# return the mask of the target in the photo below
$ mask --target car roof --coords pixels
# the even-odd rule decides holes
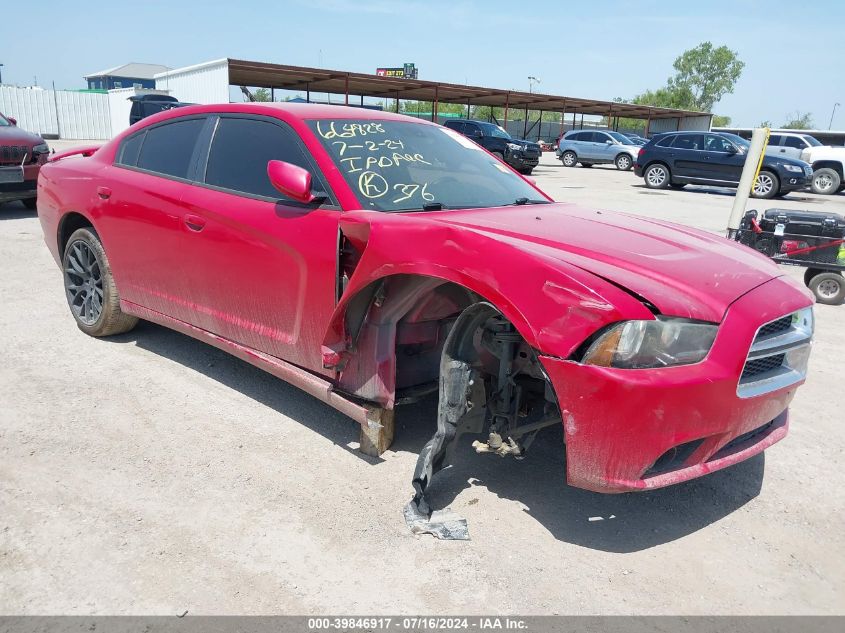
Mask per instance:
[[[298,103],[250,103],[237,103],[194,105],[168,111],[159,115],[154,115],[157,121],[162,121],[169,118],[182,117],[198,114],[217,113],[235,113],[252,114],[304,120],[329,119],[388,120],[415,122],[426,125],[434,125],[433,123],[413,117],[379,110],[346,106],[326,104]]]

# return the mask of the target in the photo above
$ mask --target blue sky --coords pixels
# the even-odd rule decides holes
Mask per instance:
[[[753,125],[767,119],[778,125],[793,111],[811,111],[816,127],[827,129],[834,102],[845,102],[845,1],[821,0],[811,3],[745,0],[696,2],[643,0],[635,2],[544,2],[440,0],[292,0],[276,2],[253,0],[189,2],[150,0],[127,2],[33,0],[3,3],[4,38],[0,39],[0,60],[4,83],[49,85],[53,80],[59,88],[84,88],[83,74],[131,61],[157,63],[177,67],[225,57],[332,68],[363,72],[414,61],[420,70],[420,78],[526,90],[529,74],[542,79],[536,90],[548,93],[602,99],[625,97],[663,85],[672,72],[672,61],[684,50],[706,40],[735,49],[747,65],[734,93],[716,105],[715,112],[732,116],[735,125]],[[845,129],[845,107],[838,108],[833,128]],[[22,23],[23,38],[9,37],[11,24]]]

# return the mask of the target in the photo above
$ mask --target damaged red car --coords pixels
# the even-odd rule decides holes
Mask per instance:
[[[47,245],[61,268],[70,311],[80,329],[96,337],[127,332],[141,318],[169,327],[223,349],[303,389],[358,421],[362,428],[362,448],[378,454],[392,440],[394,407],[439,390],[438,430],[422,451],[413,478],[415,497],[409,507],[417,518],[430,515],[425,490],[462,433],[477,434],[476,451],[521,456],[541,428],[563,425],[568,483],[595,491],[620,492],[660,487],[700,476],[753,456],[787,435],[789,403],[805,378],[813,330],[812,297],[767,258],[722,237],[660,221],[556,202],[475,143],[446,128],[399,115],[338,106],[231,104],[187,107],[147,118],[100,148],[82,148],[55,156],[42,168],[38,186],[38,211]]]

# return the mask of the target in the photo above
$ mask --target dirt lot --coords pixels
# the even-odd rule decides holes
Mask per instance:
[[[845,572],[842,361],[845,350],[845,307],[817,307],[817,338],[808,384],[797,393],[789,438],[755,459],[699,480],[651,493],[605,496],[566,487],[560,431],[548,430],[522,462],[472,454],[467,437],[456,465],[434,481],[435,503],[448,504],[468,518],[472,542],[444,542],[410,535],[400,513],[411,492],[409,479],[417,453],[434,429],[435,402],[400,409],[395,446],[377,461],[358,454],[356,425],[318,401],[211,347],[149,323],[112,340],[94,340],[77,331],[64,301],[60,273],[44,246],[37,217],[17,203],[0,207],[0,290],[4,299],[0,327],[0,613],[80,614],[283,613],[762,614],[845,613]],[[721,190],[647,191],[633,175],[608,168],[565,169],[548,154],[534,176],[555,198],[670,219],[716,231],[724,227],[733,196]],[[845,196],[792,195],[774,205],[845,212]]]

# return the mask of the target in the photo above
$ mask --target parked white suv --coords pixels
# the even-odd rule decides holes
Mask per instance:
[[[770,136],[766,153],[772,155],[782,155],[800,159],[811,164],[813,171],[811,186],[813,193],[827,195],[834,194],[845,188],[845,147],[838,147],[826,146],[809,134],[797,132],[774,132]]]

